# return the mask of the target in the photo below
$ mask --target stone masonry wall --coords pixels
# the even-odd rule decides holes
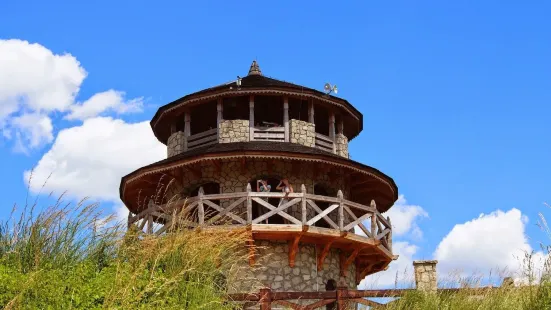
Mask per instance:
[[[247,292],[252,290],[257,291],[264,286],[268,286],[274,291],[325,291],[325,284],[331,279],[338,283],[343,280],[350,289],[356,289],[355,276],[355,265],[351,263],[346,271],[343,279],[340,275],[339,250],[335,249],[331,250],[325,259],[322,270],[318,272],[317,267],[316,250],[314,246],[299,244],[299,249],[296,255],[294,268],[289,266],[289,247],[287,243],[274,241],[256,240],[255,243],[256,248],[255,265],[251,267],[241,267],[238,275],[234,275],[231,280],[229,278],[231,292]],[[248,264],[248,262],[243,262],[243,264]]]
[[[171,157],[179,154],[183,152],[184,150],[184,133],[180,131],[174,133],[168,138],[167,145],[167,157]]]
[[[249,120],[223,120],[219,125],[219,143],[245,142],[249,142]]]
[[[293,119],[292,118],[289,122],[290,142],[299,144],[310,147],[315,147],[315,125],[311,123],[304,121]]]
[[[348,147],[348,140],[346,136],[342,134],[336,134],[335,138],[336,146],[336,151],[337,155],[347,158],[349,158]]]
[[[413,261],[414,268],[416,287],[417,289],[430,292],[436,292],[437,288],[437,277],[436,268],[437,260],[423,260],[421,261]]]

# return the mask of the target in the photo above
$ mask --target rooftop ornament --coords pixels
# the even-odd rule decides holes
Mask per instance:
[[[251,65],[249,70],[248,75],[262,75],[262,73],[258,64],[256,61],[257,60],[254,60]]]

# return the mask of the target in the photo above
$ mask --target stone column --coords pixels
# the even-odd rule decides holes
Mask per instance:
[[[288,103],[288,97],[284,97],[284,113],[283,117],[284,127],[285,142],[289,142],[289,119],[288,108],[289,110]]]
[[[414,268],[415,276],[416,289],[421,290],[427,292],[437,292],[437,283],[436,264],[439,262],[436,260],[422,260],[420,261],[414,261],[413,264]]]
[[[255,124],[254,115],[254,95],[250,95],[249,104],[249,141],[254,141],[254,128]]]

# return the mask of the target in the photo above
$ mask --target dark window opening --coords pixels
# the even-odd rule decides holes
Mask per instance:
[[[337,282],[333,279],[329,279],[326,284],[325,287],[326,291],[335,291],[337,288]],[[336,308],[336,302],[334,302],[327,305],[326,306],[326,310],[335,310]]]
[[[319,133],[324,135],[329,136],[329,113],[328,109],[324,107],[319,105],[315,105],[314,110],[315,108],[314,115],[315,125],[315,129],[316,133]]]
[[[249,96],[238,96],[236,97],[229,97],[223,99],[223,120],[249,120]]]
[[[269,96],[255,96],[254,113],[255,127],[279,127],[283,126],[283,97]]]
[[[190,118],[190,135],[198,134],[217,127],[217,105],[216,101],[212,101],[207,103],[201,104],[191,109]]]
[[[308,122],[308,101],[306,100],[302,100],[294,98],[289,98],[289,120],[294,119]]]
[[[268,184],[271,188],[271,192],[280,192],[279,190],[275,190],[280,181],[280,178],[272,177],[261,176],[250,181],[251,188],[253,192],[257,192],[257,180],[261,179],[266,180]],[[269,209],[261,205],[257,202],[253,200],[252,205],[252,210],[253,220],[269,212]],[[265,224],[267,220],[267,224],[285,224],[284,218],[277,214],[275,214],[263,221],[259,224]],[[261,198],[269,203],[273,206],[277,207],[280,201],[280,198]]]

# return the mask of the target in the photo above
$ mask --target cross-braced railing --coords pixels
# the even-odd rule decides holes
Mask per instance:
[[[338,191],[337,197],[331,197],[307,193],[305,186],[301,185],[301,192],[290,193],[272,192],[253,192],[248,184],[246,192],[241,192],[214,194],[205,195],[202,186],[197,196],[160,205],[156,205],[151,201],[146,209],[137,214],[130,214],[128,220],[128,226],[135,224],[141,229],[145,229],[147,233],[161,234],[174,225],[177,219],[179,225],[191,228],[225,225],[241,226],[254,225],[278,225],[273,223],[279,216],[279,225],[291,226],[327,228],[347,233],[354,232],[356,227],[367,237],[381,243],[388,251],[392,252],[392,230],[389,216],[385,219],[378,211],[374,200],[367,206],[344,199],[342,191]],[[256,202],[257,210],[253,213],[253,202]],[[158,230],[154,231],[155,223],[160,224]],[[277,204],[271,203],[277,200]]]

